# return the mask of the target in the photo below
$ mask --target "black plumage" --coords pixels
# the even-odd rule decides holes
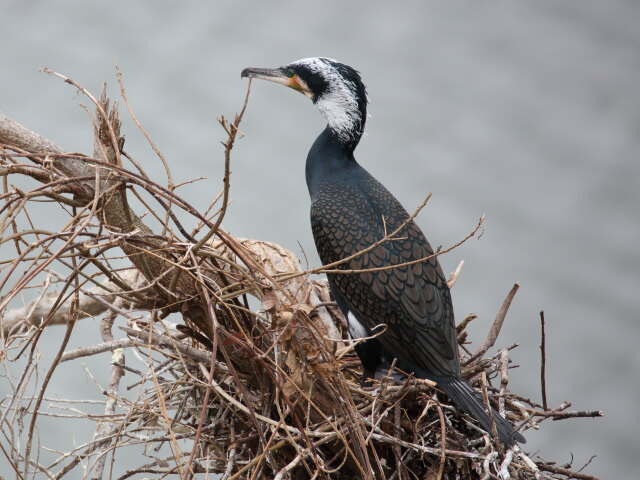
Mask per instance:
[[[461,408],[476,418],[486,430],[490,431],[491,422],[478,393],[461,379],[455,324],[451,296],[442,270],[427,239],[399,202],[387,189],[356,162],[353,153],[362,135],[366,119],[367,95],[358,72],[346,65],[327,58],[309,58],[275,69],[244,69],[242,76],[266,79],[289,86],[303,93],[312,100],[327,120],[327,127],[318,137],[309,151],[306,166],[306,178],[311,198],[311,222],[313,234],[320,258],[325,265],[355,256],[336,267],[337,270],[357,272],[328,274],[329,283],[338,304],[348,320],[350,333],[355,337],[369,336],[378,326],[387,325],[384,333],[359,345],[357,351],[362,361],[366,376],[379,376],[395,357],[401,370],[432,380]],[[501,440],[508,444],[525,441],[511,424],[494,411],[493,416]],[[356,255],[398,229],[394,236],[362,254]]]

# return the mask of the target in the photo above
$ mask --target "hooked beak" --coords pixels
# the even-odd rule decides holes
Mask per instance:
[[[241,78],[260,79],[277,83],[286,86],[302,93],[309,98],[313,100],[313,94],[306,84],[298,75],[294,74],[290,76],[285,73],[282,68],[277,68],[273,69],[269,68],[260,68],[250,67],[244,69],[241,74]]]

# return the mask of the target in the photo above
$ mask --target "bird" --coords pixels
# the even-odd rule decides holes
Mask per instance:
[[[491,432],[491,419],[478,392],[461,378],[456,328],[450,291],[438,259],[422,231],[399,202],[387,189],[356,161],[354,152],[363,135],[367,116],[367,91],[359,72],[347,65],[330,58],[315,57],[298,60],[278,68],[244,68],[240,78],[260,79],[282,84],[307,96],[325,118],[326,126],[310,148],[306,161],[305,174],[311,201],[311,227],[316,247],[323,266],[339,262],[327,276],[332,295],[347,320],[349,334],[353,339],[372,337],[355,346],[362,364],[365,378],[377,378],[395,361],[399,370],[436,382],[458,407],[475,418],[487,432]],[[505,444],[525,443],[525,439],[510,422],[493,410],[491,414],[500,440]]]

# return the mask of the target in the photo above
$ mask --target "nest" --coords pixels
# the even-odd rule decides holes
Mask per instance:
[[[48,326],[63,322],[69,333],[34,399],[24,394],[21,381],[13,382],[14,392],[2,405],[3,453],[17,471],[35,471],[57,479],[82,468],[85,478],[102,478],[107,464],[118,465],[120,480],[142,474],[177,475],[184,479],[222,473],[223,478],[325,479],[376,478],[384,479],[531,478],[595,478],[540,459],[533,459],[517,446],[507,448],[454,406],[434,383],[391,371],[381,381],[363,385],[359,360],[325,281],[302,268],[294,254],[272,243],[231,237],[221,226],[229,196],[230,157],[242,113],[231,122],[219,120],[226,132],[224,189],[203,215],[178,196],[173,188],[159,186],[143,173],[123,168],[124,150],[117,113],[104,96],[96,105],[94,156],[71,154],[5,118],[0,118],[0,156],[5,174],[28,176],[45,185],[27,193],[15,190],[4,195],[10,209],[5,226],[18,225],[19,217],[42,192],[76,215],[62,232],[40,233],[35,248],[25,233],[15,242],[40,251],[41,255],[20,255],[4,271],[4,285],[19,266],[27,273],[5,290],[0,309],[27,289],[38,286],[40,293],[28,306],[3,311],[2,322],[5,355],[14,350],[13,360],[19,359],[28,344],[38,340]],[[45,465],[33,460],[32,442],[48,383],[58,364],[113,351],[102,416],[86,415],[97,423],[93,440]],[[473,351],[466,337],[470,316],[458,326],[464,376],[494,408],[525,432],[550,419],[601,415],[597,412],[567,412],[568,403],[552,408],[509,391],[510,346],[486,358],[498,335],[517,285],[509,293],[484,342]],[[102,343],[65,352],[66,342],[77,319],[101,315]],[[163,228],[153,229],[128,206],[128,190],[160,208],[148,207]],[[195,219],[196,227],[189,232],[175,216],[176,208]],[[44,257],[49,268],[46,281],[36,284]],[[142,448],[143,456],[125,456],[118,453],[130,447]],[[37,366],[28,363],[21,378],[29,377]],[[121,269],[122,251],[129,267]],[[28,417],[29,427],[16,428]]]
[[[454,405],[432,382],[408,377],[399,380],[394,373],[371,385],[362,385],[359,360],[353,353],[353,342],[346,339],[344,321],[329,297],[326,281],[309,281],[307,276],[279,283],[280,290],[268,291],[247,325],[239,324],[222,312],[236,309],[232,304],[218,305],[217,356],[193,340],[193,332],[185,327],[135,322],[122,329],[152,365],[148,371],[136,373],[132,386],[146,380],[147,388],[136,404],[128,404],[121,423],[112,426],[121,435],[120,444],[135,441],[143,431],[150,445],[169,441],[169,437],[191,440],[192,471],[223,473],[226,478],[386,478],[390,479],[429,478],[593,478],[541,460],[535,462],[518,447],[506,448]],[[509,352],[515,345],[486,358],[469,354],[463,358],[463,376],[480,390],[493,407],[523,429],[538,428],[544,420],[593,415],[589,412],[567,412],[568,403],[550,409],[508,390]],[[239,241],[272,278],[302,271],[294,254],[267,242]],[[148,466],[128,472],[178,473],[179,462],[167,467]],[[471,347],[465,340],[469,317],[459,325],[460,347],[466,351]],[[119,359],[113,365],[126,369]]]

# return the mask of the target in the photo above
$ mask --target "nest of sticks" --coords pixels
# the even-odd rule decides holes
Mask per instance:
[[[16,259],[2,264],[2,351],[6,362],[18,362],[53,324],[65,324],[67,331],[59,351],[31,397],[25,393],[25,378],[32,377],[37,365],[28,361],[20,375],[0,379],[14,390],[0,402],[3,454],[17,472],[60,478],[82,469],[85,478],[132,478],[139,474],[177,475],[181,478],[210,478],[207,474],[223,474],[222,478],[329,479],[585,478],[595,477],[526,454],[520,446],[505,447],[452,404],[433,382],[391,374],[378,382],[362,385],[360,364],[345,325],[319,269],[305,271],[294,254],[273,243],[235,238],[221,229],[230,190],[230,157],[244,109],[232,122],[219,119],[229,138],[224,142],[225,169],[222,192],[202,214],[178,195],[167,166],[168,187],[154,183],[125,151],[116,108],[110,107],[105,95],[98,101],[74,81],[50,71],[76,87],[96,104],[94,155],[70,154],[0,114],[0,167],[4,176],[27,176],[41,183],[27,192],[5,184],[2,235],[15,243]],[[60,364],[111,351],[109,386],[104,388],[103,415],[80,415],[96,422],[94,439],[43,464],[31,447],[52,374]],[[525,398],[509,390],[510,346],[486,357],[495,342],[517,288],[515,284],[498,313],[485,341],[473,350],[467,340],[468,316],[458,327],[464,377],[482,392],[485,400],[525,432],[548,420],[602,415],[598,412],[568,412],[569,403],[553,407]],[[42,196],[70,214],[70,221],[56,233],[33,227],[27,231],[17,228]],[[68,351],[66,345],[77,320],[99,316],[102,342]],[[134,211],[127,199],[133,195],[148,208],[158,225],[154,228]],[[28,305],[9,309],[15,299],[30,288],[39,292]],[[121,94],[133,118],[144,133],[129,104],[118,72]],[[137,448],[143,455],[126,457],[118,452]],[[195,225],[190,231],[179,218],[190,217]],[[152,149],[164,160],[151,141]]]

